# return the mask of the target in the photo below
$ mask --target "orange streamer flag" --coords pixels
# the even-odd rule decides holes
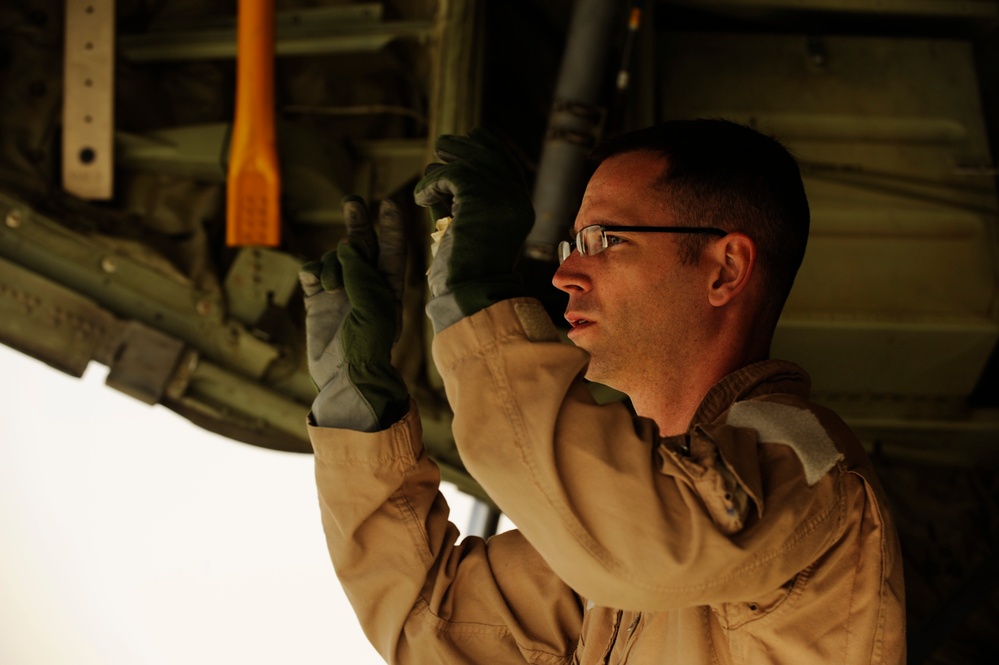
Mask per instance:
[[[274,247],[280,244],[280,177],[276,145],[274,101],[274,65],[275,17],[273,0],[239,0],[238,13],[236,113],[231,140],[227,187],[227,246],[256,245]]]

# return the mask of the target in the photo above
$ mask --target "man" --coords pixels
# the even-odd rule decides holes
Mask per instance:
[[[676,121],[608,142],[586,192],[553,283],[569,295],[566,317],[574,346],[563,344],[539,303],[517,296],[511,265],[534,217],[519,168],[500,141],[485,132],[437,140],[438,163],[417,186],[416,201],[451,219],[431,267],[429,313],[437,333],[432,350],[454,412],[454,438],[467,469],[520,529],[488,539],[458,538],[438,489],[439,474],[421,447],[419,417],[387,360],[395,333],[398,268],[392,206],[383,209],[381,254],[359,206],[348,216],[350,238],[336,254],[302,272],[309,310],[310,369],[321,390],[313,409],[312,435],[324,524],[334,565],[368,637],[387,661],[401,663],[903,663],[904,612],[900,554],[888,507],[864,453],[846,426],[832,413],[808,401],[809,379],[797,365],[768,359],[770,338],[804,251],[809,211],[795,162],[776,141],[725,121]],[[637,417],[622,404],[597,406],[582,380],[584,375],[627,393]]]

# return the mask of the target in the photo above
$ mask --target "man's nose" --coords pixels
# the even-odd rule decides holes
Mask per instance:
[[[591,279],[586,271],[584,258],[574,249],[556,271],[552,279],[553,286],[567,293],[588,292],[592,286]]]

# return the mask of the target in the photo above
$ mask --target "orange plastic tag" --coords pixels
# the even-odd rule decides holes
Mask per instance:
[[[227,218],[226,241],[229,246],[256,245],[274,247],[280,244],[280,173],[278,164],[274,115],[274,38],[275,20],[273,0],[240,0],[238,14],[236,111],[231,140],[227,186]]]

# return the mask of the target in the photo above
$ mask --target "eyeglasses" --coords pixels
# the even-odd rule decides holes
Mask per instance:
[[[606,232],[651,232],[674,233],[725,236],[729,233],[713,227],[663,226],[615,226],[591,225],[579,230],[574,240],[563,241],[558,244],[558,254],[559,264],[563,263],[569,256],[574,249],[578,249],[581,255],[590,256],[600,253],[609,246]]]

